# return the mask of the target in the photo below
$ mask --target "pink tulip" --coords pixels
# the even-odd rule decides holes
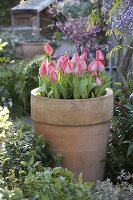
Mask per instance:
[[[81,60],[80,63],[82,67],[82,71],[86,71],[87,69],[87,65],[85,61],[83,60]]]
[[[93,62],[91,62],[88,66],[88,71],[93,72],[97,72],[97,66],[94,60]]]
[[[51,82],[52,81],[54,82],[58,80],[58,77],[56,72],[54,71],[52,71],[50,75]]]
[[[51,60],[48,64],[47,71],[47,75],[49,76],[55,69],[55,63],[52,61]]]
[[[73,66],[71,61],[70,60],[66,60],[63,64],[63,72],[68,74],[72,73],[73,69]]]
[[[101,60],[95,59],[94,61],[90,63],[88,67],[88,71],[93,72],[100,72],[104,71],[105,67],[105,65],[103,61]]]
[[[65,56],[62,56],[58,59],[56,67],[57,69],[62,71],[63,69],[64,64],[68,59],[69,61],[68,55],[63,55]]]
[[[57,62],[56,69],[57,67],[57,69],[62,71],[63,67],[63,59],[60,57]]]
[[[77,64],[73,72],[76,74],[81,74],[82,72],[82,67],[81,63],[77,63]]]
[[[100,86],[103,84],[103,79],[100,77],[96,77],[96,83],[99,87]]]
[[[39,75],[44,76],[47,74],[46,61],[44,60],[43,59],[40,67],[39,70]]]
[[[75,53],[72,58],[71,61],[74,65],[75,64],[79,62],[80,62],[80,58],[78,53]]]
[[[55,62],[51,61],[48,63],[48,67],[55,67]]]
[[[96,53],[96,59],[101,60],[103,61],[104,59],[104,55],[101,50],[97,50]]]
[[[53,54],[53,50],[51,46],[47,43],[46,45],[45,43],[44,50],[46,53],[46,54],[51,55]]]
[[[81,55],[80,58],[80,60],[82,60],[86,61],[87,59],[87,52],[84,51]]]
[[[101,60],[96,61],[97,63],[97,68],[99,72],[103,72],[105,69],[105,63]]]

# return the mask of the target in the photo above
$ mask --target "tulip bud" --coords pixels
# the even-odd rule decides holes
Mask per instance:
[[[80,61],[80,62],[82,70],[82,71],[86,71],[87,69],[87,65],[85,61],[83,60]]]
[[[80,59],[86,61],[87,59],[87,52],[86,53],[85,51],[81,54]]]
[[[46,63],[45,59],[44,61],[43,59],[40,67],[39,70],[39,75],[44,76],[47,74]]]
[[[45,43],[44,50],[46,53],[46,54],[51,55],[53,54],[53,50],[51,46],[47,43],[46,45]]]
[[[98,72],[103,72],[105,69],[105,65],[103,61],[101,60],[96,61],[97,63],[97,68]]]
[[[47,71],[47,75],[49,76],[55,69],[55,63],[52,61],[51,60],[48,64]]]
[[[103,79],[100,77],[96,77],[96,83],[99,87],[100,86],[103,84]]]
[[[96,53],[96,59],[100,60],[104,60],[104,55],[101,50],[97,50]]]
[[[78,62],[73,72],[76,74],[81,74],[82,72],[82,65],[79,63]]]
[[[70,60],[66,60],[63,64],[63,69],[64,73],[70,74],[70,72],[71,74],[73,70],[73,66]]]
[[[77,53],[75,53],[72,58],[71,61],[74,65],[75,64],[79,62],[80,60],[79,54]]]
[[[97,63],[94,61],[92,62],[88,65],[88,69],[87,70],[91,72],[97,72]]]
[[[52,71],[50,75],[51,82],[52,81],[54,82],[58,80],[58,77],[56,72],[54,71]]]

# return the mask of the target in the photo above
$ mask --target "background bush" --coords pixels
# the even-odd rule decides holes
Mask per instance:
[[[8,0],[4,1],[6,0],[1,0],[0,3],[0,25],[4,25],[9,24],[11,23],[10,10],[13,6],[17,5],[20,1],[18,0]]]
[[[31,90],[37,87],[38,87],[38,71],[40,63],[42,56],[38,57],[40,56],[37,57],[31,61],[26,60],[22,61],[16,61],[16,63],[2,63],[0,69],[0,102],[2,106],[6,106],[10,109],[12,117],[21,116],[30,112],[30,94]]]
[[[129,99],[125,99],[124,93],[121,91],[117,91],[117,95],[115,99],[115,105],[114,118],[112,119],[111,126],[111,136],[109,144],[108,155],[107,164],[106,177],[110,178],[114,183],[120,182],[123,181],[128,181],[129,183],[133,183],[133,175],[132,177],[133,171],[133,167],[132,163],[133,157],[133,106],[130,102]]]

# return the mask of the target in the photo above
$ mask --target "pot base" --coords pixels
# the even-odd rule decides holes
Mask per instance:
[[[90,181],[103,180],[105,167],[105,163],[107,148],[108,139],[109,135],[110,122],[103,123],[95,125],[87,126],[57,126],[49,125],[42,123],[34,121],[34,125],[35,131],[36,133],[43,134],[46,140],[50,141],[51,150],[57,153],[61,153],[63,157],[63,167],[67,168],[72,171],[75,175],[76,179],[81,172],[83,173],[83,180],[86,181]]]

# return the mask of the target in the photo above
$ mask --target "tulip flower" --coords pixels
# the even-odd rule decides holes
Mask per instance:
[[[46,61],[44,60],[43,59],[40,67],[39,70],[39,75],[44,76],[47,74]]]
[[[48,77],[51,73],[52,72],[55,70],[55,63],[52,61],[51,61],[48,63],[47,72]]]
[[[53,50],[51,46],[47,43],[46,45],[45,43],[44,50],[46,53],[46,54],[51,55],[53,54]]]
[[[75,64],[79,62],[80,62],[80,58],[78,53],[75,53],[72,58],[71,61],[74,65]]]
[[[80,63],[82,67],[82,71],[86,71],[87,69],[87,65],[85,61],[83,60],[81,60]]]
[[[99,87],[100,86],[103,84],[103,79],[100,77],[96,77],[96,83]]]
[[[97,50],[96,53],[96,59],[104,61],[102,60],[104,60],[104,56],[101,50]]]
[[[81,74],[82,72],[82,67],[81,63],[77,63],[77,64],[74,70],[72,71],[76,74]]]
[[[101,60],[96,59],[88,65],[88,67],[87,71],[92,72],[103,72],[105,68],[105,65],[103,61]]]
[[[96,59],[92,62],[89,64],[88,69],[89,72],[100,72],[104,71],[105,67],[105,63],[103,62],[104,56],[101,50],[97,50],[96,53]]]
[[[58,77],[56,72],[54,71],[52,71],[50,75],[51,82],[52,81],[54,82],[58,80]]]
[[[87,71],[92,72],[97,72],[97,64],[96,66],[95,61],[91,62],[88,66]]]
[[[80,60],[82,60],[86,61],[87,59],[87,52],[84,51],[81,55],[80,58]]]
[[[71,61],[70,60],[66,60],[63,64],[63,72],[68,74],[72,73],[73,69],[73,66]]]
[[[63,66],[66,61],[69,60],[68,55],[63,55],[65,56],[62,56],[58,59],[56,67],[57,69],[63,71]]]
[[[103,72],[105,69],[105,63],[101,60],[96,60],[97,68],[98,72]]]

